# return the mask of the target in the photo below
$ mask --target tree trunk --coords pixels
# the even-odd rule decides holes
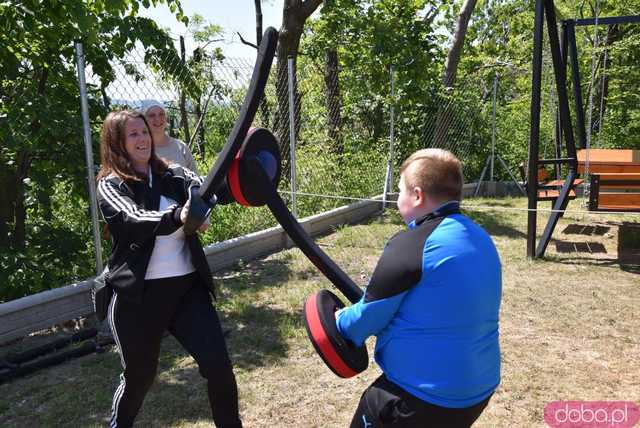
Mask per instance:
[[[443,86],[446,92],[454,86],[458,67],[463,49],[469,21],[476,4],[477,0],[464,0],[464,2],[457,20],[451,48],[445,61],[443,79]],[[452,114],[447,114],[446,106],[444,110],[440,109],[438,115],[434,135],[434,145],[437,147],[443,147],[446,143],[446,135],[452,118]]]
[[[608,27],[603,56],[598,59],[597,70],[602,70],[596,74],[600,74],[600,78],[595,82],[590,82],[589,91],[592,91],[592,84],[595,85],[594,94],[594,103],[592,115],[598,114],[597,120],[592,121],[592,132],[601,132],[603,121],[606,111],[609,88],[609,77],[608,73],[611,65],[608,55],[611,46],[617,41],[621,39],[623,35],[618,25],[613,25]],[[588,104],[588,96],[587,101]]]
[[[254,0],[255,11],[256,15],[256,43],[258,47],[260,45],[263,33],[262,23],[262,19],[261,0]]]
[[[296,59],[304,26],[306,20],[317,8],[323,0],[285,0],[283,7],[283,13],[282,26],[280,30],[277,51],[277,73],[276,90],[278,105],[277,113],[274,119],[274,126],[276,134],[280,141],[283,164],[283,175],[287,175],[290,169],[289,154],[289,117],[288,94],[288,72],[287,65],[289,56],[293,57],[294,71],[296,67]],[[299,96],[296,85],[294,85],[294,102],[297,108],[295,112],[296,132],[299,128]]]
[[[330,49],[326,51],[325,58],[324,81],[325,79],[325,98],[327,113],[329,138],[334,142],[334,149],[336,153],[341,154],[344,150],[341,129],[341,105],[339,81],[338,56],[336,49]]]
[[[24,181],[29,175],[31,163],[31,153],[25,148],[20,148],[16,155],[16,171],[12,178],[9,182],[13,181],[13,187],[15,192],[13,200],[13,204],[9,200],[9,222],[12,218],[14,222],[13,236],[10,244],[15,248],[25,248],[26,238],[26,226],[27,216],[25,202]],[[40,101],[45,93],[49,72],[48,67],[42,67],[41,71],[35,70],[34,77],[38,80],[36,102]],[[36,136],[42,125],[36,116],[31,120],[30,129],[31,136]]]
[[[377,142],[385,138],[384,117],[385,112],[381,103],[376,103],[376,106],[372,112],[373,116],[371,133],[373,141]]]
[[[463,48],[469,21],[476,4],[477,0],[465,0],[458,17],[451,47],[446,59],[443,80],[444,87],[453,87],[455,82],[457,71]]]
[[[17,152],[17,171],[14,177],[15,199],[14,218],[15,220],[14,225],[13,244],[14,248],[25,248],[26,232],[26,212],[24,188],[24,179],[27,178],[31,160],[29,154],[26,150],[22,149]]]
[[[261,7],[261,0],[254,0],[255,9],[256,17],[256,45],[260,46],[262,40],[263,30],[263,17]],[[269,126],[269,113],[268,106],[266,101],[266,97],[263,97],[260,103],[260,110],[263,122],[267,126]]]
[[[207,113],[203,109],[202,103],[203,101],[203,94],[199,94],[195,104],[196,128],[193,132],[197,133],[197,137],[194,135],[195,148],[200,157],[204,159],[205,153],[205,137],[206,131],[205,119],[202,115]],[[201,70],[202,61],[206,54],[205,54],[204,50],[199,47],[193,51],[192,62],[195,70]],[[192,141],[188,139],[187,144],[188,144]],[[193,151],[193,147],[189,147],[192,151]]]
[[[183,88],[180,92],[180,108],[181,120],[183,132],[183,137],[184,141],[188,143],[191,140],[189,128],[188,117],[186,106],[186,94]],[[183,36],[180,36],[181,61],[184,66],[186,63],[186,56],[184,38]]]
[[[51,186],[47,185],[39,187],[37,196],[38,198],[39,209],[41,213],[41,215],[45,222],[50,223],[53,219],[52,205],[51,196],[52,191]]]
[[[4,189],[0,193],[0,247],[6,247],[9,243],[9,221],[12,217],[11,208],[16,198],[12,194],[14,190],[13,185],[13,181],[10,174],[3,168],[0,172],[0,189]]]
[[[108,96],[106,92],[106,87],[103,85],[101,85],[100,90],[103,102],[103,104],[106,110],[110,110],[112,108],[110,107],[111,103],[110,99]]]

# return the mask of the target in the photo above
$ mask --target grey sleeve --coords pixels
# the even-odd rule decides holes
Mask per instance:
[[[187,168],[199,175],[199,173],[196,162],[190,149],[185,142],[184,147],[184,152],[185,164],[186,168]]]

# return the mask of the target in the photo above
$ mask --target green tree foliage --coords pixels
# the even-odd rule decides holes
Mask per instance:
[[[86,186],[86,171],[79,108],[80,104],[73,42],[79,40],[83,42],[88,66],[105,87],[116,78],[110,64],[127,53],[139,42],[147,47],[146,60],[151,66],[162,67],[154,62],[157,58],[177,55],[170,39],[153,21],[136,16],[140,7],[166,3],[179,19],[186,21],[178,1],[130,1],[32,0],[0,3],[0,100],[0,251],[0,302],[90,276],[92,272],[92,248]],[[100,88],[93,88],[90,107],[92,120],[97,127],[106,113],[100,103]],[[98,140],[94,138],[94,153],[98,164]]]
[[[422,128],[422,115],[426,107],[433,100],[433,89],[438,81],[444,56],[443,45],[444,37],[436,33],[433,17],[449,8],[446,2],[438,2],[438,6],[424,0],[398,0],[365,2],[354,0],[334,0],[323,7],[320,17],[314,20],[305,37],[303,49],[306,56],[302,59],[321,69],[327,49],[336,48],[338,56],[340,89],[342,96],[343,127],[352,131],[353,137],[347,150],[360,150],[359,145],[377,145],[388,137],[388,118],[389,106],[392,102],[402,120],[401,125],[397,127],[398,139],[402,144],[398,158],[418,147]],[[390,70],[392,66],[396,71],[395,97],[390,97]]]
[[[514,166],[526,160],[529,134],[531,91],[531,65],[533,44],[534,2],[525,0],[492,0],[478,3],[467,37],[466,56],[462,63],[462,72],[467,80],[474,81],[489,94],[494,76],[499,75],[497,118],[497,150],[510,166]],[[576,34],[582,85],[583,108],[588,118],[590,90],[594,91],[592,102],[592,146],[600,147],[639,148],[640,136],[638,127],[640,78],[638,49],[640,26],[636,24],[607,27],[600,27],[598,49],[594,51],[595,26],[577,27]],[[545,28],[543,55],[542,108],[541,117],[541,156],[550,157],[554,156],[555,120],[557,95],[549,46]],[[599,17],[639,14],[640,4],[637,0],[629,2],[587,1],[555,1],[558,23],[562,20],[594,17],[599,6]],[[576,113],[572,84],[569,77],[568,86],[574,133]],[[484,117],[490,119],[489,102],[485,107]],[[596,60],[593,79],[591,73],[594,55]],[[601,105],[603,114],[601,131],[599,126]],[[503,171],[499,171],[501,179],[509,178]],[[609,62],[604,68],[605,51]]]

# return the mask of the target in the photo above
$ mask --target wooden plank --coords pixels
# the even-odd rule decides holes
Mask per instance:
[[[592,175],[598,179],[600,188],[605,189],[613,188],[619,190],[624,189],[635,190],[640,189],[640,174],[628,173],[618,173],[616,174],[594,174]]]
[[[605,206],[613,206],[628,207],[640,209],[640,193],[630,193],[626,192],[622,193],[606,193],[600,192],[598,196],[598,207]]]
[[[640,150],[618,149],[589,149],[588,152],[585,148],[577,152],[578,163],[586,163],[587,152],[589,156],[589,164],[604,164],[613,165],[617,164],[624,165],[634,165],[632,164],[640,165]]]
[[[640,150],[612,149],[589,149],[589,173],[640,173]],[[587,150],[578,150],[577,156],[578,158],[578,173],[586,173],[586,164]]]
[[[640,181],[618,181],[620,182],[612,181],[604,181],[604,180],[600,182],[600,186],[601,192],[606,189],[613,189],[617,192],[624,190],[634,191],[640,189]]]
[[[558,190],[554,190],[550,189],[548,190],[539,190],[538,193],[538,200],[541,201],[548,201],[557,199],[559,196],[560,191]],[[568,195],[569,199],[575,199],[576,195],[575,191],[571,190],[570,190]]]
[[[636,165],[632,165],[630,164],[626,165],[606,164],[589,164],[589,174],[610,174],[625,173],[640,174],[640,164]],[[587,173],[584,164],[578,164],[578,173],[583,174]]]
[[[557,186],[562,187],[564,184],[566,180],[554,180],[544,183],[544,185],[551,186]],[[582,179],[574,179],[573,185],[574,187],[579,185],[583,183],[585,181]]]
[[[205,247],[204,251],[211,270],[214,272],[227,267],[231,266],[241,260],[245,261],[271,253],[287,247],[287,242],[286,235],[280,226],[231,239]]]
[[[93,311],[89,292],[93,279],[89,279],[82,282],[43,292],[5,303],[0,305],[0,343],[67,321],[74,318],[87,315]]]
[[[638,206],[620,205],[599,205],[597,211],[609,211],[626,212],[624,211],[633,212],[640,212],[640,207]]]
[[[609,174],[591,174],[594,175],[599,175],[600,180],[609,180],[613,181],[618,180],[625,180],[640,181],[640,174],[636,173],[613,173]]]

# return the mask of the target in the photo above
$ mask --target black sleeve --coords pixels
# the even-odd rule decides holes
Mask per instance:
[[[181,208],[176,204],[172,205],[166,209],[159,211],[147,210],[136,204],[132,198],[116,184],[106,178],[98,181],[98,201],[101,212],[108,226],[111,233],[115,238],[124,237],[129,241],[136,242],[142,242],[154,236],[171,234],[179,228],[182,224],[180,217]]]
[[[374,271],[365,293],[365,302],[370,302],[387,298],[401,293],[408,290],[418,283],[422,276],[423,253],[426,240],[433,231],[441,222],[443,218],[422,224],[416,228],[400,232],[390,239]]]

